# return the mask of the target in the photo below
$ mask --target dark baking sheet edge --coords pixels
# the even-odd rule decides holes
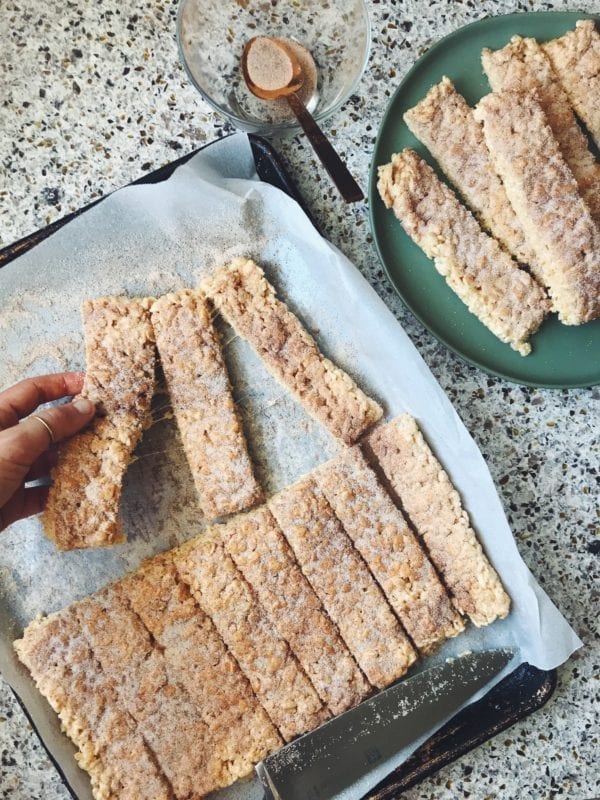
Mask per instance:
[[[464,709],[420,747],[413,755],[366,796],[365,800],[391,800],[437,771],[543,706],[553,694],[557,679],[557,670],[544,671],[527,664],[522,664],[493,688],[487,695]],[[313,224],[317,227],[298,190],[273,147],[266,140],[250,134],[249,138],[259,178],[281,189],[298,202]],[[26,252],[62,227],[68,222],[103,200],[103,197],[0,250],[0,268]],[[158,183],[169,178],[176,168],[184,163],[210,143],[138,179],[131,184]],[[17,701],[72,797],[78,800],[61,768],[47,747],[17,692],[11,687]]]

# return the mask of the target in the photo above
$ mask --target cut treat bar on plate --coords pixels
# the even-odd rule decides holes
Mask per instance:
[[[531,246],[536,250],[553,305],[563,323],[571,325],[581,324],[600,316],[600,232],[580,194],[574,177],[563,157],[541,105],[533,95],[510,91],[490,94],[481,100],[476,110],[477,117],[481,121],[488,146],[512,204],[518,214]]]
[[[526,93],[537,93],[541,105],[564,158],[576,179],[579,189],[595,220],[600,222],[600,166],[588,148],[587,140],[577,122],[567,95],[549,59],[535,39],[514,36],[504,48],[494,51],[485,48],[482,52],[482,64],[493,92],[514,91]]]
[[[541,46],[549,58],[574,110],[583,121],[598,147],[600,147],[600,38],[594,20],[578,20],[575,30],[568,32],[561,37],[547,42]]]
[[[68,441],[60,448],[58,464],[52,471],[53,481],[43,519],[45,532],[61,550],[109,545],[125,540],[119,516],[122,481],[133,452],[150,420],[150,406],[155,384],[155,354],[154,339],[149,317],[150,300],[113,297],[87,301],[82,307],[87,363],[86,376],[82,395],[88,397],[96,404],[98,415],[87,430]]]
[[[509,201],[501,181],[496,173],[480,126],[473,115],[473,111],[448,78],[444,77],[441,82],[432,87],[423,100],[405,113],[404,120],[411,131],[429,150],[441,167],[447,177],[486,229],[520,262],[529,266],[537,278],[539,271],[537,257],[528,244],[521,225]]]
[[[90,774],[95,800],[138,800],[143,797],[158,800],[172,800],[173,795],[168,781],[158,766],[135,721],[122,703],[114,680],[103,672],[79,624],[74,606],[45,618],[34,620],[26,629],[22,639],[14,643],[18,657],[30,672],[39,690],[59,716],[62,726],[78,750],[75,757],[80,767]]]
[[[469,617],[476,626],[486,625],[509,614],[510,601],[497,574],[484,553],[458,495],[445,471],[427,444],[413,417],[405,414],[373,430],[364,446],[367,453],[379,467],[399,499],[403,509],[424,542],[432,561],[442,577],[458,610]]]
[[[285,740],[289,740],[317,726],[329,716],[314,688],[286,643],[280,636],[229,555],[225,551],[219,528],[216,527],[174,552],[174,559],[180,576],[190,587],[193,595],[203,610],[212,620],[227,647],[247,677],[256,695]]]
[[[128,601],[162,651],[169,680],[183,689],[194,704],[208,728],[208,747],[221,761],[214,775],[214,789],[226,786],[251,772],[254,765],[283,744],[265,711],[260,705],[240,667],[225,647],[213,624],[196,603],[187,585],[181,582],[170,553],[147,561],[141,568],[120,582],[120,586]]]
[[[474,216],[460,202],[448,186],[441,182],[431,167],[412,150],[407,149],[393,156],[390,163],[379,168],[379,192],[386,206],[393,209],[406,232],[434,263],[450,287],[490,331],[524,356],[532,350],[527,340],[538,329],[549,309],[549,302],[542,288],[500,246],[497,241],[483,231]]]
[[[355,447],[316,470],[314,477],[336,515],[383,590],[390,604],[418,649],[425,654],[433,650],[445,640],[455,636],[464,629],[464,622],[458,614],[421,545],[409,528],[403,515],[380,484],[373,470],[369,467],[360,451]]]
[[[368,684],[315,593],[297,563],[290,547],[268,508],[264,506],[253,511],[240,515],[220,529],[227,550],[257,596],[260,602],[269,615],[271,623],[288,643],[322,699],[335,715],[359,703],[370,692]]]
[[[390,608],[383,594],[362,558],[353,546],[317,484],[309,477],[275,495],[268,504],[290,544],[301,567],[359,665],[372,685],[383,688],[402,676],[416,659],[416,653]]]
[[[285,304],[276,298],[274,288],[266,279],[262,269],[250,260],[241,258],[215,272],[202,286],[215,305],[239,335],[250,343],[276,378],[299,400],[309,413],[324,425],[335,436],[349,444],[353,443],[382,416],[382,408],[364,393],[348,375],[321,354],[315,341]]]
[[[212,322],[206,300],[194,291],[185,290],[165,295],[152,304],[151,315],[157,346],[184,449],[195,483],[203,512],[210,518],[226,515],[254,505],[262,499],[262,492],[254,476],[240,417],[234,402],[217,332]]]

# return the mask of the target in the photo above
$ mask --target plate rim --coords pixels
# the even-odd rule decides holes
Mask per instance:
[[[507,14],[488,15],[459,27],[437,40],[423,53],[417,58],[400,82],[389,99],[378,128],[369,169],[368,192],[368,209],[370,230],[379,261],[394,291],[408,310],[431,335],[464,362],[482,371],[486,374],[505,380],[515,385],[556,390],[582,388],[591,388],[600,385],[600,373],[589,382],[572,381],[567,383],[563,381],[549,382],[521,379],[483,363],[479,359],[468,356],[449,342],[444,335],[437,332],[425,321],[419,311],[410,303],[396,283],[385,260],[375,226],[375,207],[380,201],[377,189],[378,151],[383,132],[397,99],[405,85],[434,51],[465,31],[478,27],[485,27],[497,20],[516,20],[524,17],[551,18],[560,15],[568,15],[577,19],[589,19],[600,20],[600,14],[574,10],[554,11],[515,11]]]

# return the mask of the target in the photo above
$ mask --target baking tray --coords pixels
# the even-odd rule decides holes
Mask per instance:
[[[556,670],[544,671],[527,664],[521,664],[516,670],[500,682],[483,698],[464,709],[427,741],[403,764],[366,796],[365,800],[390,800],[433,774],[442,767],[463,755],[544,705],[552,695],[556,685]],[[267,141],[254,135],[249,135],[250,142],[259,178],[281,189],[298,202],[316,227],[316,223],[277,153]],[[70,221],[104,199],[103,197],[0,250],[0,267],[26,252]],[[200,150],[196,150],[144,176],[130,184],[157,183],[167,179],[177,167],[188,160]],[[48,754],[69,792],[77,800],[76,795],[52,755]],[[37,735],[37,730],[20,697],[13,692]]]

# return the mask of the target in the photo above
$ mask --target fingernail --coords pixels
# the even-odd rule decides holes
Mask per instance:
[[[72,404],[78,412],[86,416],[90,414],[95,410],[95,406],[89,399],[85,398],[80,398],[72,402]]]

